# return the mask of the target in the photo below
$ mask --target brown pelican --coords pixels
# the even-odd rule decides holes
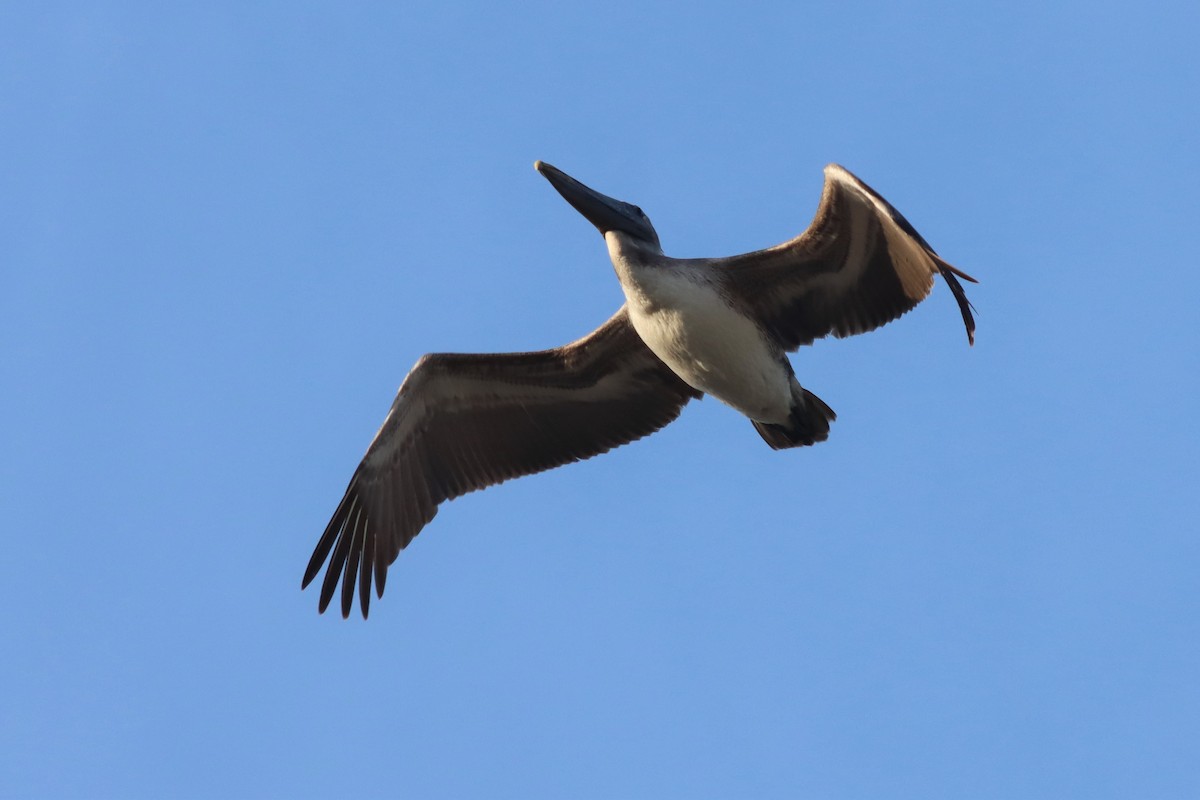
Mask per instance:
[[[777,450],[825,441],[836,413],[817,396],[800,385],[785,354],[828,334],[841,337],[870,331],[904,314],[927,296],[940,274],[956,299],[972,345],[975,327],[970,305],[957,278],[975,280],[942,260],[906,219],[870,187],[841,166],[826,166],[822,197],[813,222],[803,234],[776,247],[726,258],[676,259],[664,255],[655,228],[639,207],[602,195],[540,160],[534,166],[555,189],[602,233],[627,302],[608,320],[589,335],[559,348],[535,352],[494,354],[425,354],[410,371],[312,554],[301,585],[306,587],[329,559],[318,606],[324,613],[341,579],[341,611],[349,616],[357,580],[362,616],[367,618],[372,582],[382,597],[388,567],[437,512],[441,502],[511,479],[593,456],[652,433],[675,419],[689,400],[709,394],[745,415],[768,445]]]

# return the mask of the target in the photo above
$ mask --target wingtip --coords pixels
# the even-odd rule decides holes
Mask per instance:
[[[938,257],[937,260],[939,265],[942,269],[947,270],[959,278],[975,284],[980,283],[977,279],[948,263]]]
[[[939,272],[946,282],[955,298],[960,310],[968,338],[969,346],[973,346],[975,342],[975,334],[976,326],[973,314],[974,308],[967,297],[965,292],[955,275],[961,275],[974,282],[978,283],[963,273],[938,259]]]
[[[327,593],[323,591],[318,603],[318,613],[322,615],[327,611],[331,604],[336,590],[331,590]],[[368,619],[370,600],[370,591],[364,592],[359,591],[359,596],[361,613],[364,620]],[[353,606],[353,590],[351,594],[349,603],[343,590],[340,611],[343,619],[349,619]],[[306,588],[311,579],[311,575],[301,587]]]
[[[374,564],[375,588],[377,598],[382,598],[384,591],[387,575],[387,563],[381,559],[377,559]]]

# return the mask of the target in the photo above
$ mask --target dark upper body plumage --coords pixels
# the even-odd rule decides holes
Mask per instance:
[[[328,560],[319,607],[324,612],[341,581],[341,610],[348,617],[357,583],[362,616],[368,616],[372,580],[381,597],[389,565],[436,513],[441,502],[506,480],[593,456],[654,432],[676,418],[690,399],[701,396],[649,350],[634,330],[624,306],[600,328],[574,343],[546,351],[502,354],[434,354],[423,356],[409,373],[313,553],[302,583],[307,587]],[[843,168],[830,165],[815,220],[801,236],[772,248],[716,261],[721,289],[729,302],[757,320],[765,334],[787,352],[827,335],[847,336],[872,330],[913,308],[931,291],[935,274],[943,276],[957,301],[971,342],[975,323],[958,277],[974,280],[947,264],[889,203]],[[657,245],[657,238],[641,210],[629,205],[640,215]]]

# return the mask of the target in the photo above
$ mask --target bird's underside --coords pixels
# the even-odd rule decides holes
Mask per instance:
[[[341,612],[348,617],[357,587],[362,616],[368,615],[372,582],[381,597],[389,565],[434,516],[442,502],[497,483],[590,457],[652,433],[674,420],[688,401],[702,394],[658,358],[637,334],[624,305],[604,325],[575,343],[544,351],[500,354],[433,354],[422,357],[407,376],[314,551],[302,581],[305,588],[327,563],[318,606],[323,613],[341,584]],[[829,335],[843,337],[870,331],[906,313],[929,294],[936,275],[943,276],[958,304],[971,343],[976,326],[959,278],[974,280],[942,260],[899,212],[848,171],[831,164],[815,219],[803,234],[779,246],[730,258],[700,260],[723,296],[754,319],[765,340],[782,353]],[[657,235],[641,210],[596,193],[540,161],[539,168],[563,195],[604,232],[604,225],[641,237],[657,249]],[[594,214],[571,192],[589,192],[620,212],[612,221]],[[816,440],[771,440],[772,431],[751,420],[771,447],[790,447]]]

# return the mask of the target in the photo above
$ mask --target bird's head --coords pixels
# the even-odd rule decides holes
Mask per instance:
[[[549,164],[539,160],[534,166],[568,202],[605,236],[610,232],[624,233],[640,244],[651,247],[661,252],[661,247],[657,233],[649,219],[640,207],[609,197],[594,190]]]

